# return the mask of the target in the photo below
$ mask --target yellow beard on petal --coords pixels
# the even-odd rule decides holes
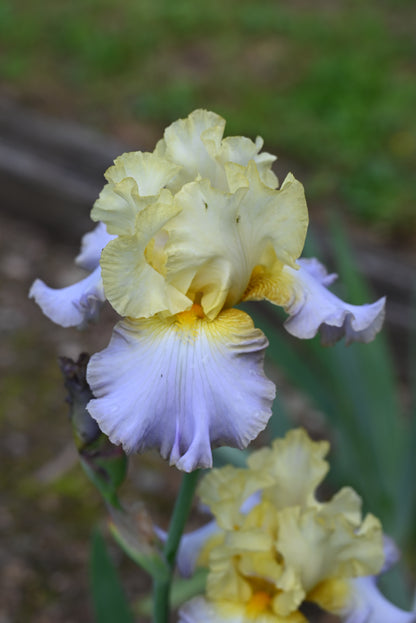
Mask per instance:
[[[266,299],[274,303],[283,307],[288,307],[293,296],[293,290],[292,285],[293,279],[291,275],[283,271],[283,264],[279,263],[272,271],[261,265],[257,265],[253,270],[247,287],[242,299],[243,301],[256,300],[262,300]]]
[[[246,606],[246,612],[248,616],[254,618],[259,615],[267,611],[272,599],[270,594],[264,591],[259,591],[255,593],[254,592]]]
[[[328,579],[317,585],[313,590],[309,592],[306,599],[315,603],[325,610],[336,613],[341,611],[348,601],[350,596],[350,591],[349,584],[346,580],[340,579]]]
[[[181,327],[187,328],[194,325],[196,321],[205,318],[205,315],[201,305],[194,303],[190,309],[180,313],[176,315],[176,323]]]
[[[194,302],[191,308],[168,318],[176,328],[177,332],[181,334],[184,340],[197,339],[198,335],[203,331],[209,333],[212,340],[220,339],[221,340],[225,337],[232,343],[234,331],[238,336],[241,330],[246,331],[251,330],[256,331],[252,320],[249,315],[242,311],[232,308],[223,310],[213,321],[207,318],[201,305]]]

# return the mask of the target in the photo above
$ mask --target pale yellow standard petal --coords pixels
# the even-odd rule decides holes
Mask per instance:
[[[296,266],[295,261],[301,253],[304,245],[308,223],[308,212],[303,187],[290,173],[286,178],[280,190],[273,190],[265,186],[259,176],[256,166],[251,162],[247,169],[249,187],[239,207],[239,213],[240,235],[245,249],[255,248],[257,256],[259,244],[267,252],[270,246],[273,250],[276,258],[281,262],[290,266]],[[274,268],[260,256],[259,261],[255,256],[251,262],[252,270],[257,265],[262,265],[269,270]]]
[[[130,316],[136,318],[147,318],[159,312],[166,311],[173,314],[191,307],[192,301],[174,287],[166,284],[164,276],[156,269],[160,267],[160,258],[161,250],[157,248],[155,265],[152,265],[152,251],[155,246],[155,238],[166,223],[178,212],[178,208],[172,204],[170,192],[164,191],[161,196],[159,202],[143,210],[136,216],[135,227],[135,232],[133,236],[121,236],[113,240],[107,245],[102,254],[101,263],[104,288],[107,298],[118,313],[123,316]],[[150,256],[145,252],[149,246]]]
[[[225,178],[223,170],[211,155],[219,150],[225,126],[225,120],[217,114],[206,110],[198,109],[193,112],[185,119],[181,119],[171,124],[164,132],[164,137],[157,145],[154,153],[172,161],[182,167],[179,174],[173,179],[169,186],[172,191],[176,192],[185,184],[199,177],[208,178],[214,186],[224,189]]]
[[[255,143],[246,137],[239,136],[237,137],[228,137],[222,140],[220,152],[216,156],[217,161],[224,166],[228,163],[234,163],[246,168],[250,161],[254,161],[258,170],[262,182],[269,187],[274,189],[278,187],[278,179],[271,169],[272,164],[276,160],[276,156],[265,152],[260,153],[263,146],[263,138],[257,137]],[[234,189],[230,188],[231,192]]]
[[[137,151],[135,152],[128,152],[120,156],[114,161],[114,165],[107,170],[105,174],[107,181],[116,184],[127,178],[131,178],[135,180],[139,192],[142,197],[157,195],[160,191],[169,181],[173,177],[179,172],[180,166],[168,160],[157,156],[153,153]]]
[[[249,279],[251,268],[247,263],[248,259],[240,240],[237,213],[244,189],[232,195],[214,189],[207,180],[202,180],[184,186],[175,198],[175,203],[181,211],[166,227],[169,234],[169,240],[165,248],[168,257],[166,281],[202,305],[205,313],[210,319],[215,318],[224,306],[230,307],[239,301]]]
[[[325,441],[317,442],[312,441],[303,429],[295,429],[288,432],[284,439],[276,439],[271,448],[263,448],[251,454],[248,460],[249,469],[257,473],[267,474],[272,481],[271,485],[264,488],[263,498],[271,501],[276,509],[281,509],[288,506],[297,506],[301,507],[316,506],[315,490],[328,472],[329,465],[324,459],[329,450],[329,443]]]
[[[382,612],[381,623],[390,622],[384,614],[395,613],[394,608],[372,591],[368,592],[366,580],[375,585],[373,576],[381,570],[384,558],[381,524],[373,515],[361,516],[361,498],[349,487],[340,490],[329,502],[318,502],[313,493],[327,472],[328,466],[324,458],[328,450],[328,443],[311,441],[303,429],[290,432],[271,449],[255,451],[249,459],[247,469],[223,468],[211,472],[200,484],[204,503],[209,505],[216,522],[211,522],[199,562],[209,567],[205,603],[217,621],[265,622],[306,621],[301,612],[305,602],[312,602],[329,612],[347,616],[351,623],[361,623],[368,614],[370,623],[378,623],[377,613]],[[261,491],[255,490],[256,480],[260,475],[273,481],[271,485],[265,485]],[[396,620],[410,623],[409,612]],[[233,507],[231,499],[233,488],[238,502]],[[194,610],[184,607],[184,614]]]
[[[104,186],[91,212],[91,218],[95,221],[101,221],[105,223],[108,231],[112,234],[116,235],[121,234],[129,234],[133,233],[135,220],[137,214],[142,207],[136,181],[132,178],[125,178],[117,183],[109,183]]]
[[[259,136],[254,143],[248,138],[240,136],[230,137],[223,139],[225,120],[220,116],[208,111],[199,109],[191,113],[186,119],[182,119],[175,122],[165,130],[164,138],[158,143],[154,153],[181,165],[182,169],[176,177],[167,186],[176,193],[184,184],[199,178],[208,178],[212,186],[220,190],[234,192],[237,188],[247,185],[245,170],[249,162],[253,161],[257,167],[262,181],[270,188],[278,187],[278,180],[270,167],[277,157],[265,152],[261,153],[263,142]],[[233,171],[239,175],[231,175],[227,169],[231,164],[238,168]]]
[[[306,594],[323,581],[332,578],[345,578],[378,573],[383,562],[382,535],[380,522],[369,514],[359,528],[353,524],[342,514],[333,514],[330,501],[318,511],[311,509],[302,512],[298,506],[282,509],[279,513],[279,530],[276,547],[283,557],[287,568],[294,571]]]
[[[247,167],[250,186],[238,189],[234,194],[225,193],[212,187],[207,179],[185,185],[175,197],[175,202],[181,211],[166,227],[169,237],[165,250],[168,257],[166,280],[201,305],[209,318],[214,318],[223,307],[232,307],[243,299],[253,298],[253,293],[250,289],[251,280],[257,266],[265,266],[267,270],[275,270],[278,263],[280,273],[285,262],[293,266],[303,246],[307,222],[307,210],[301,185],[291,179],[285,182],[280,192],[270,189],[261,182],[254,162]]]
[[[296,260],[303,249],[308,223],[308,215],[303,186],[289,173],[279,191],[266,190],[259,179],[255,167],[249,165],[250,185],[240,208],[241,234],[245,248],[256,248],[255,241],[262,240],[263,254],[252,258],[252,271],[243,297],[245,301],[266,299],[283,306],[289,305],[293,297],[292,280],[283,270],[285,266],[296,267]]]
[[[228,603],[244,609],[248,621],[251,616],[268,616],[270,621],[304,620],[297,610],[304,597],[305,593],[294,573],[285,571],[284,560],[275,547],[276,536],[279,529],[278,514],[269,502],[261,502],[255,506],[245,515],[241,515],[234,529],[225,531],[221,540],[213,536],[207,543],[207,548],[212,547],[209,557],[209,572],[206,592],[208,600],[218,603]],[[283,592],[284,588],[290,589]],[[289,585],[289,575],[291,580]]]
[[[359,529],[362,521],[362,498],[350,487],[343,487],[331,498],[330,503],[326,503],[325,508],[326,515],[329,517],[330,515],[334,516],[341,515],[353,526],[355,526],[357,530]]]
[[[215,516],[218,523],[223,529],[233,529],[234,526],[238,525],[242,518],[240,510],[244,503],[256,492],[272,483],[270,476],[265,472],[243,469],[228,465],[220,469],[214,469],[203,478],[198,489],[198,494],[202,503],[210,508],[211,513]]]
[[[109,234],[130,235],[134,234],[136,215],[143,209],[157,200],[161,189],[181,170],[179,166],[152,153],[144,153],[139,151],[126,153],[117,158],[112,166],[106,171],[105,176],[108,182],[104,187],[91,212],[91,218],[96,221],[103,221],[107,226]]]

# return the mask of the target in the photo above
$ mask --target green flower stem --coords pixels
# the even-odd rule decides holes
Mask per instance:
[[[170,592],[177,551],[184,528],[189,514],[198,480],[199,476],[199,470],[184,474],[178,496],[175,504],[163,553],[168,572],[167,577],[162,579],[156,579],[154,583],[154,589],[153,593],[154,603],[154,623],[168,623],[169,619],[170,603]]]

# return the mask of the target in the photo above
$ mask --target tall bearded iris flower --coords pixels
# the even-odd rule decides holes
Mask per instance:
[[[119,156],[105,174],[107,181],[90,215],[101,224],[94,237],[85,243],[93,271],[82,283],[59,292],[37,280],[30,292],[48,316],[64,326],[81,324],[95,313],[98,303],[106,298],[123,319],[116,326],[109,346],[92,357],[88,366],[88,379],[95,397],[87,408],[110,439],[130,452],[156,447],[174,465],[186,471],[212,465],[211,446],[225,444],[244,448],[267,424],[275,391],[274,384],[264,376],[263,361],[267,340],[248,315],[234,307],[243,301],[266,299],[285,308],[290,317],[285,326],[294,336],[310,338],[320,329],[324,341],[331,343],[345,334],[347,340],[370,341],[383,324],[384,300],[360,307],[345,304],[326,289],[333,279],[316,260],[300,260],[308,223],[307,209],[302,185],[289,173],[280,188],[271,167],[275,157],[261,151],[262,141],[238,137],[223,138],[225,121],[215,113],[199,110],[171,125],[152,153],[133,152]]]
[[[284,439],[275,440],[272,447],[253,452],[250,456],[247,469],[239,469],[229,466],[211,471],[199,484],[200,500],[212,511],[215,521],[183,539],[179,555],[180,568],[192,571],[196,564],[208,567],[206,594],[188,601],[179,612],[179,623],[306,623],[305,606],[311,603],[330,613],[337,614],[344,623],[415,623],[416,614],[400,610],[384,598],[377,588],[374,575],[395,562],[396,552],[387,539],[384,547],[380,522],[371,513],[363,518],[361,514],[361,499],[350,487],[343,488],[327,502],[317,501],[316,490],[329,469],[324,459],[329,447],[328,442],[313,442],[301,428],[289,432]]]

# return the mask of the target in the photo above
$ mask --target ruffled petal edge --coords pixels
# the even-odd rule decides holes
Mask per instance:
[[[232,309],[222,312],[215,321],[210,322],[191,311],[169,318],[155,317],[145,320],[124,320],[115,327],[109,346],[92,357],[88,365],[87,378],[95,397],[88,405],[88,410],[114,444],[122,444],[126,452],[141,451],[154,447],[177,468],[186,471],[212,466],[211,446],[226,445],[245,447],[265,426],[271,414],[271,406],[275,393],[275,385],[264,376],[263,361],[267,341],[262,332],[254,328],[251,318],[243,312]]]
[[[298,259],[299,270],[294,270],[286,266],[283,271],[291,284],[292,296],[290,302],[284,307],[291,317],[286,321],[284,326],[288,332],[297,337],[307,339],[314,337],[319,330],[320,334],[323,345],[332,345],[344,336],[347,344],[357,341],[367,343],[372,341],[383,325],[385,314],[385,296],[372,304],[354,305],[347,304],[328,290],[327,286],[334,281],[337,275],[328,275],[326,269],[315,259]]]

